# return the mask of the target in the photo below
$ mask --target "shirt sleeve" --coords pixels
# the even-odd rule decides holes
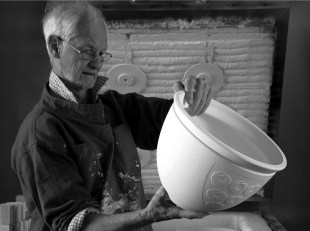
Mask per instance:
[[[79,231],[83,224],[85,217],[90,214],[100,214],[99,209],[91,208],[86,208],[75,215],[71,221],[68,227],[67,231]]]
[[[164,121],[167,115],[167,114],[173,103],[173,99],[166,99],[154,97],[146,97],[142,95],[135,93],[131,93],[122,95],[114,91],[111,93],[113,97],[117,102],[119,106],[119,110],[121,110],[130,128],[137,147],[144,149],[152,150],[156,149],[160,132]],[[111,106],[114,103],[110,103]]]
[[[127,107],[123,107],[126,109],[125,113],[127,116],[131,130],[137,146],[143,149],[152,150],[156,149],[161,129],[168,112],[171,107],[173,100],[169,100],[160,98],[152,97],[145,97],[141,95],[133,93],[132,96],[127,96],[132,98],[130,103],[127,104]]]
[[[18,161],[18,177],[20,178],[22,190],[26,198],[34,204],[30,208],[34,220],[41,220],[49,227],[54,230],[67,230],[68,226],[73,218],[78,212],[88,208],[99,208],[99,203],[93,199],[88,191],[83,186],[83,178],[79,175],[77,167],[74,162],[66,153],[65,148],[54,148],[37,145],[33,145],[27,154],[24,154]]]

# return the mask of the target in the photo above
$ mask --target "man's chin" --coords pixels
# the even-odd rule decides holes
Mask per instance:
[[[84,87],[82,88],[87,89],[92,89],[94,87],[96,80],[95,82],[96,79],[93,80],[95,81],[89,81],[83,84]]]
[[[84,80],[86,80],[83,85],[86,87],[84,88],[89,88],[89,89],[94,87],[97,77],[97,75],[95,74],[89,74],[83,73]]]

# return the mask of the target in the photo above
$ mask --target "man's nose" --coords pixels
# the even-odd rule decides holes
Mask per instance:
[[[89,66],[93,69],[97,69],[95,70],[100,71],[101,67],[102,67],[103,63],[101,60],[100,56],[97,54],[96,57],[95,57],[89,62]]]

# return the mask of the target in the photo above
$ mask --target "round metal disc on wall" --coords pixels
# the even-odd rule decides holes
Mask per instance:
[[[213,92],[217,92],[221,87],[223,85],[224,79],[223,73],[221,69],[212,64],[206,63],[201,63],[192,66],[186,71],[184,75],[184,79],[190,76],[194,76],[198,78],[204,78],[207,82],[212,88]]]
[[[135,92],[139,92],[145,88],[147,80],[145,73],[138,67],[134,65],[128,64],[120,64],[112,67],[107,73],[107,75],[108,79],[107,84],[110,89],[115,90],[122,94],[130,93]]]

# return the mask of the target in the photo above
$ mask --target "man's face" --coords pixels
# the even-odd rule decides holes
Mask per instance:
[[[90,60],[84,59],[83,56],[67,44],[63,42],[63,51],[60,58],[61,77],[68,81],[72,90],[87,90],[93,87],[95,82],[97,78],[98,73],[101,68],[103,64],[98,56],[98,53],[106,52],[107,46],[107,37],[105,24],[102,22],[91,23],[87,20],[82,20],[78,24],[77,28],[77,32],[78,36],[71,38],[68,43],[79,50],[83,52],[87,51],[91,51],[95,53],[96,57]]]

